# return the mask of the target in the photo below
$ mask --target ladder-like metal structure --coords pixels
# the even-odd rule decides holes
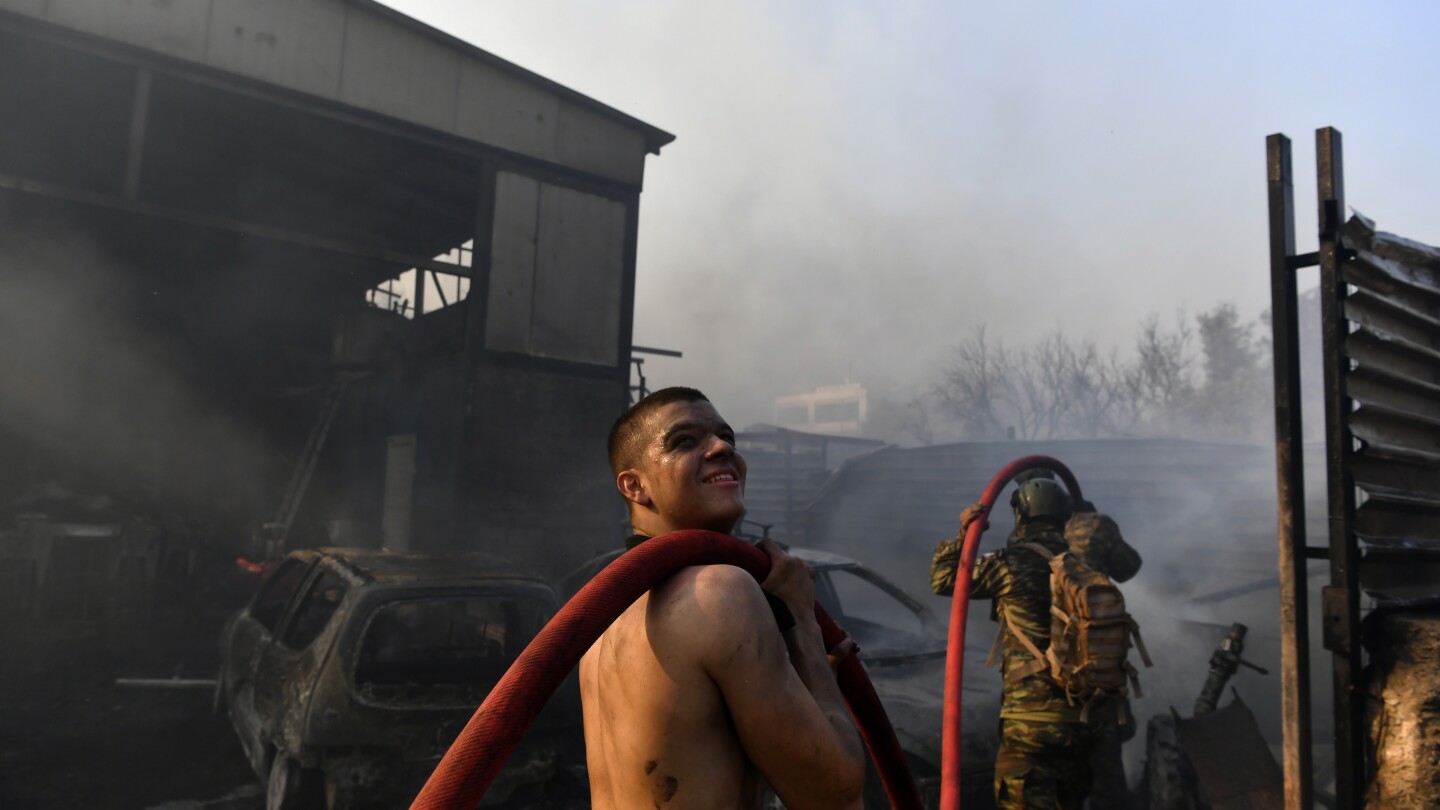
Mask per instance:
[[[340,375],[327,387],[317,419],[312,428],[285,489],[272,526],[276,535],[274,556],[278,557],[283,555],[291,528],[302,504],[330,431],[344,398],[349,382],[348,376]]]

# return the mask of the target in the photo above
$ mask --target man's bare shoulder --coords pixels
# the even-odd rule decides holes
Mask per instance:
[[[745,570],[729,565],[706,565],[683,569],[652,593],[647,620],[651,633],[659,637],[683,640],[686,646],[701,655],[717,646],[730,651],[737,640],[755,636],[756,628],[775,627],[773,616],[758,583]]]
[[[708,610],[729,608],[747,610],[756,607],[768,609],[760,586],[751,575],[739,567],[723,564],[690,567],[683,569],[652,591],[651,606],[655,609],[678,612],[697,608]]]

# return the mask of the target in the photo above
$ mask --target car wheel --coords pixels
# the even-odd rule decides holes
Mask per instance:
[[[266,810],[326,810],[327,803],[323,776],[318,770],[305,768],[282,753],[276,753],[270,771],[266,794]]]

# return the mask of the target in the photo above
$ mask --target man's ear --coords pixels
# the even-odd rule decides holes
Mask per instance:
[[[651,497],[644,482],[637,471],[632,469],[623,471],[617,475],[616,484],[621,494],[629,501],[640,506],[649,506],[651,502]]]

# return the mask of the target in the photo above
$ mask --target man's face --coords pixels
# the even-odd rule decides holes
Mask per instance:
[[[628,499],[642,507],[632,515],[637,531],[654,534],[683,529],[703,529],[729,533],[744,512],[743,491],[747,465],[734,447],[735,433],[709,402],[676,402],[660,407],[645,421],[645,445],[633,469],[621,473],[616,482]]]

